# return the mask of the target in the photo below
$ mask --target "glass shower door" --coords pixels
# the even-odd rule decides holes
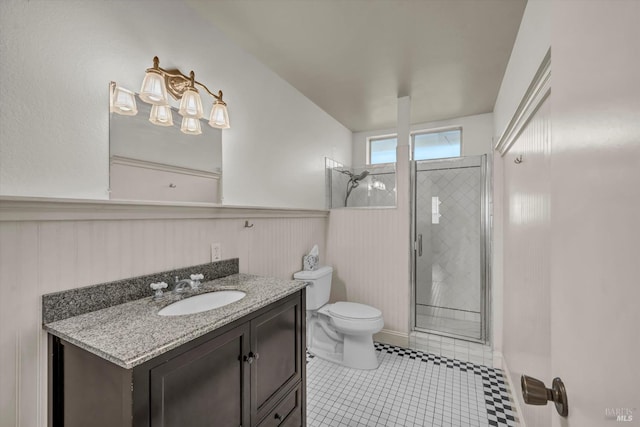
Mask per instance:
[[[481,341],[485,339],[485,313],[486,253],[485,249],[486,185],[486,156],[415,162],[414,191],[415,268],[414,272],[415,330]]]

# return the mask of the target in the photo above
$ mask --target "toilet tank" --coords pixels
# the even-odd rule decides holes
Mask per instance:
[[[312,283],[306,287],[306,310],[317,310],[329,301],[333,268],[329,266],[322,266],[315,270],[307,271],[300,271],[294,274],[294,279]]]

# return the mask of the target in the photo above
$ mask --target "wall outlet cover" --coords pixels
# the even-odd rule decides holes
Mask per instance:
[[[220,243],[212,243],[211,246],[211,261],[217,261],[221,260],[221,247]]]

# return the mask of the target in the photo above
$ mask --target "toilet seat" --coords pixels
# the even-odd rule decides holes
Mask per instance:
[[[376,308],[362,304],[345,302],[339,302],[331,304],[327,304],[317,311],[329,318],[332,326],[339,332],[345,334],[371,334],[379,332],[382,328],[384,324],[382,313]]]
[[[368,305],[343,301],[329,304],[332,278],[334,271],[330,266],[319,266],[316,270],[308,271],[301,271],[294,274],[295,280],[304,281],[307,286],[306,293],[307,345],[309,353],[344,366],[357,369],[375,369],[379,366],[378,355],[374,347],[373,335],[381,331],[384,326],[384,319],[381,311]]]
[[[337,302],[328,306],[327,312],[333,317],[346,320],[376,320],[382,317],[382,312],[375,308],[364,304],[349,302]]]

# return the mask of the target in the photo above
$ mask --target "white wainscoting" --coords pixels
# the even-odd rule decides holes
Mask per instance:
[[[550,187],[552,132],[551,85],[551,52],[547,51],[529,86],[495,147],[494,160],[494,265],[493,270],[494,366],[504,369],[522,425],[550,426],[552,420],[550,411],[524,404],[520,387],[520,376],[524,374],[546,379],[550,378],[551,351],[550,300],[550,230],[551,212]]]
[[[408,345],[410,306],[410,236],[409,193],[408,146],[399,146],[397,150],[397,158],[402,160],[397,163],[397,207],[377,209],[333,209],[330,215],[327,242],[328,247],[327,251],[328,263],[334,267],[332,294],[332,301],[343,300],[371,305],[381,310],[384,317],[385,327],[384,334],[378,334],[377,339],[388,341],[392,344],[398,344],[404,339],[404,346]]]
[[[408,240],[409,230],[402,227],[405,222],[408,226],[408,217],[406,221],[398,218],[399,213],[397,209],[350,210],[346,209],[335,209],[331,211],[328,241],[328,252],[329,262],[334,268],[332,291],[332,301],[342,300],[367,304],[382,310],[386,330],[408,334],[409,316],[409,287],[408,270],[409,244]]]
[[[503,297],[504,301],[503,348],[504,366],[508,366],[507,375],[522,419],[533,426],[550,426],[552,419],[552,411],[542,411],[535,407],[524,404],[520,387],[520,375],[525,374],[538,378],[551,379],[551,357],[550,288],[551,260],[549,250],[551,241],[550,226],[551,205],[550,192],[551,141],[550,98],[546,99],[538,108],[514,142],[504,154],[504,208],[504,286]]]
[[[301,268],[303,255],[316,243],[321,247],[321,260],[326,246],[327,211],[320,211],[190,207],[167,207],[143,205],[113,205],[98,203],[4,200],[0,201],[2,213],[0,220],[0,426],[45,427],[47,423],[47,378],[46,335],[41,328],[41,295],[47,293],[197,264],[210,261],[210,244],[221,243],[223,259],[239,257],[241,272],[287,278]],[[254,225],[245,229],[245,221]]]

